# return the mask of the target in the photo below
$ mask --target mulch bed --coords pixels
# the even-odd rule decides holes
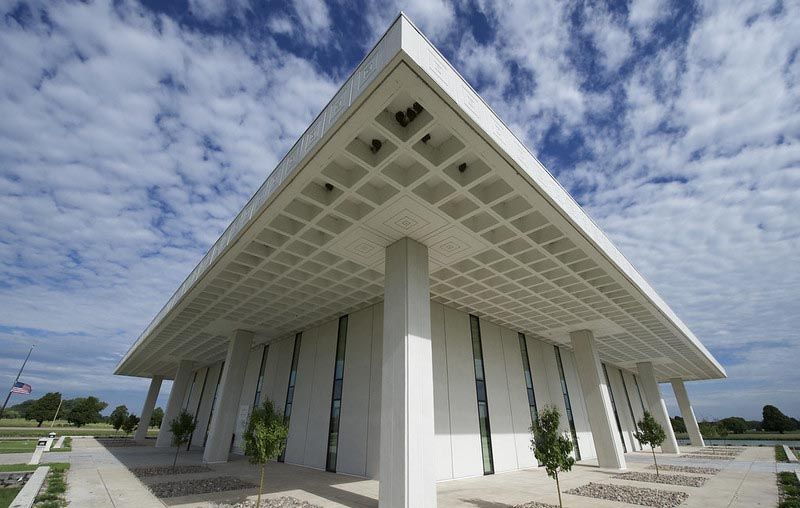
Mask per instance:
[[[564,492],[568,494],[627,503],[658,508],[672,508],[679,505],[689,497],[687,493],[646,488],[594,483],[590,483]]]
[[[181,465],[174,468],[171,466],[146,466],[131,468],[130,471],[136,476],[140,478],[159,476],[165,476],[181,474],[203,473],[212,471],[209,467],[201,465]]]
[[[659,465],[657,469],[664,471],[680,472],[697,474],[712,475],[717,474],[722,470],[718,468],[672,465],[664,464],[666,465]],[[647,469],[655,470],[655,465],[651,465],[647,467]]]
[[[216,477],[203,479],[193,479],[177,481],[170,481],[148,484],[148,488],[159,498],[165,498],[234,490],[244,490],[258,487],[250,482],[246,482],[231,476],[220,476]]]
[[[704,485],[707,478],[699,476],[693,476],[669,474],[660,474],[641,472],[628,472],[619,474],[613,476],[614,479],[619,479],[644,482],[693,487],[700,487]]]

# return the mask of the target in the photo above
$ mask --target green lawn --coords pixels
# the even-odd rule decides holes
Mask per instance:
[[[0,441],[0,453],[31,453],[36,449],[37,440],[10,440]]]
[[[8,508],[14,499],[21,489],[22,488],[10,488],[8,489],[0,489],[0,508]]]
[[[800,508],[800,482],[794,472],[780,472],[778,475],[778,482],[780,493],[781,501],[778,506],[780,508]]]
[[[10,464],[8,465],[0,465],[0,472],[15,472],[34,471],[39,465],[17,464]]]
[[[750,432],[742,434],[729,434],[725,436],[713,437],[706,437],[705,439],[710,441],[719,440],[800,440],[800,432],[789,432],[782,434],[777,433],[755,432]],[[689,437],[687,433],[676,433],[676,438],[683,439],[688,439]]]
[[[83,436],[88,436],[111,437],[115,436],[124,437],[123,432],[116,432],[111,428],[66,427],[64,428],[57,428],[53,429],[58,435]],[[0,437],[42,437],[47,435],[52,430],[47,428],[6,428],[0,427]],[[148,431],[148,436],[157,436],[158,432],[158,428],[150,428]]]

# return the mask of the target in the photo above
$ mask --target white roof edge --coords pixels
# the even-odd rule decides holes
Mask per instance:
[[[300,137],[241,210],[219,238],[206,253],[201,260],[139,336],[116,366],[115,373],[119,373],[123,365],[168,314],[258,216],[269,203],[283,183],[287,181],[302,164],[307,155],[316,151],[334,125],[338,125],[342,114],[357,100],[387,65],[401,50],[401,19],[406,19],[401,12],[375,46],[362,60],[342,86]]]
[[[723,377],[727,377],[726,371],[693,333],[680,319],[622,253],[614,245],[589,215],[505,124],[483,99],[414,24],[401,12],[401,21],[408,24],[409,30],[403,30],[402,49],[422,69],[450,96],[478,127],[488,134],[487,138],[493,141],[526,175],[576,228],[591,243],[639,289],[642,293],[703,355],[711,366]]]
[[[125,363],[138,348],[192,288],[263,211],[285,182],[291,178],[309,154],[313,154],[326,138],[332,127],[340,123],[343,114],[362,94],[398,53],[402,53],[427,73],[435,82],[508,157],[566,219],[620,271],[703,355],[711,366],[723,377],[727,377],[725,370],[705,347],[606,236],[591,218],[515,135],[402,11],[386,32],[280,162],[235,218],[136,340],[116,366],[115,373],[119,373]]]

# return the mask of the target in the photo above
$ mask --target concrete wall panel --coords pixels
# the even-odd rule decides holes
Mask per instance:
[[[368,425],[366,477],[371,478],[379,478],[379,467],[381,399],[381,383],[383,331],[383,302],[373,306],[372,321],[372,336],[369,403],[368,410]]]
[[[366,463],[368,427],[369,422],[370,374],[373,320],[373,307],[350,314],[348,324],[345,359],[336,471],[361,476],[366,476]]]
[[[304,465],[309,416],[315,369],[317,342],[319,327],[303,332],[301,342],[296,382],[294,392],[285,457],[285,462]]]
[[[253,400],[256,390],[256,384],[258,377],[258,373],[264,347],[261,345],[251,349],[246,367],[239,403],[237,406],[238,410],[234,424],[234,435],[233,452],[239,454],[243,454],[243,437],[253,406]]]
[[[274,403],[276,410],[283,412],[285,404],[295,339],[294,334],[290,337],[277,341],[271,343],[266,365],[265,370],[265,381],[264,392]]]
[[[326,465],[327,447],[329,432],[331,401],[335,358],[338,334],[338,319],[322,324],[318,330],[313,384],[310,402],[306,438],[306,444],[303,464],[313,468],[324,469]]]
[[[440,303],[431,302],[431,322],[434,390],[434,410],[435,442],[436,450],[435,459],[436,480],[453,479],[453,462],[450,425],[450,408],[448,388],[447,356],[446,349],[444,307]]]
[[[499,326],[490,322],[482,320],[480,322],[482,348],[483,354],[491,432],[491,437],[494,469],[496,473],[518,469],[516,445],[512,417],[505,358],[501,336],[501,330]]]
[[[202,395],[197,413],[197,420],[196,427],[191,440],[192,446],[203,446],[211,409],[214,394],[223,362],[218,362],[207,367],[207,376],[205,379],[205,388]]]
[[[453,454],[453,478],[483,475],[483,470],[477,407],[477,400],[469,321],[469,316],[465,313],[446,307],[444,309],[448,380],[448,388],[450,399],[451,438]]]
[[[520,347],[517,332],[501,327],[501,337],[503,349],[508,390],[512,420],[514,443],[518,468],[536,467],[537,463],[530,446],[530,432],[531,420]]]
[[[575,425],[579,443],[582,459],[596,458],[596,452],[588,418],[588,414],[583,393],[577,374],[574,357],[572,351],[565,348],[561,348],[562,361],[569,392],[571,404],[573,411]]]
[[[606,367],[610,383],[610,388],[613,395],[617,412],[622,430],[623,439],[627,450],[631,451],[640,450],[639,445],[633,435],[635,431],[635,423],[628,404],[622,381],[622,374],[619,369],[607,363]],[[631,401],[631,408],[633,405],[633,401]]]

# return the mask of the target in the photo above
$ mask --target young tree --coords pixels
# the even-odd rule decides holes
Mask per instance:
[[[121,427],[125,434],[127,435],[133,432],[139,424],[140,418],[134,414],[127,415],[122,424]]]
[[[40,398],[32,402],[29,407],[26,414],[26,419],[38,421],[38,427],[40,427],[44,421],[52,420],[60,402],[61,402],[61,394],[57,392],[51,392],[44,395]]]
[[[284,423],[283,415],[275,411],[273,404],[270,400],[266,400],[261,407],[256,407],[250,417],[247,429],[244,435],[245,453],[248,457],[251,464],[260,465],[260,481],[256,508],[259,508],[263,487],[263,481],[265,465],[268,461],[279,457],[285,445],[289,427]]]
[[[90,396],[91,397],[73,399],[70,403],[70,408],[66,415],[67,421],[78,427],[80,427],[88,423],[100,422],[102,418],[100,412],[106,408],[108,404],[100,400],[96,397]]]
[[[638,431],[633,434],[642,445],[650,445],[653,456],[657,475],[659,477],[659,472],[654,448],[661,445],[666,440],[666,434],[663,428],[656,421],[648,411],[644,411],[644,418],[637,423]]]
[[[150,427],[155,427],[160,428],[164,415],[164,410],[160,407],[156,407],[152,412],[149,424]]]
[[[532,432],[531,447],[539,464],[544,466],[548,475],[556,481],[559,502],[559,506],[563,506],[562,503],[558,473],[570,471],[576,460],[570,454],[573,449],[573,443],[569,438],[559,432],[560,413],[555,406],[546,406],[539,412],[538,417],[529,430]]]
[[[118,405],[112,412],[109,416],[108,419],[109,422],[115,430],[115,433],[119,431],[123,426],[126,420],[129,415],[127,407],[124,405]]]
[[[177,417],[170,422],[169,429],[172,435],[172,446],[176,446],[176,452],[173,464],[173,473],[175,470],[179,451],[182,445],[188,443],[191,436],[195,429],[196,423],[192,415],[184,409]]]

